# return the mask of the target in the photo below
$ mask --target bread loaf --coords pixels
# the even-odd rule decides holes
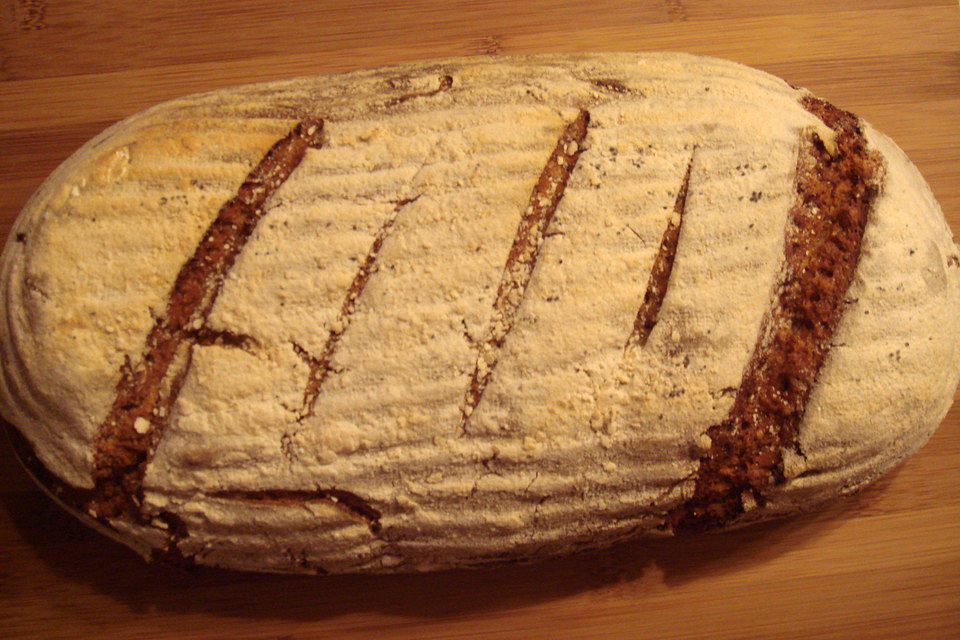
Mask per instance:
[[[600,55],[455,60],[242,87],[174,100],[133,116],[87,143],[52,174],[23,209],[3,252],[0,408],[22,457],[53,494],[145,555],[240,569],[292,572],[368,572],[422,570],[564,553],[636,535],[722,529],[806,509],[865,486],[922,445],[945,415],[960,376],[960,253],[928,186],[897,146],[862,120],[776,78],[733,63],[678,54]]]

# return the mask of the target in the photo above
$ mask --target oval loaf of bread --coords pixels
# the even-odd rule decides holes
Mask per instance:
[[[241,87],[170,101],[115,125],[77,151],[40,187],[15,224],[3,254],[0,406],[21,455],[51,492],[144,554],[239,569],[300,572],[424,570],[567,552],[636,535],[718,529],[798,511],[864,486],[922,445],[945,415],[960,376],[960,255],[928,186],[897,146],[857,117],[769,75],[729,62],[675,54],[601,55],[455,60]]]

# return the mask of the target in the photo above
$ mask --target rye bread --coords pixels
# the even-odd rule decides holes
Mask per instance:
[[[870,483],[925,442],[950,406],[960,373],[960,255],[928,186],[895,144],[860,119],[772,76],[733,63],[678,54],[605,54],[445,61],[242,87],[170,101],[118,123],[80,149],[43,184],[18,218],[1,260],[0,409],[43,483],[145,555],[243,569],[302,572],[425,570],[563,553],[637,535],[720,529],[807,509]]]

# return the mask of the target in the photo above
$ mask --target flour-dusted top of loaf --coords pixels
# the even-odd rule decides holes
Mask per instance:
[[[86,509],[131,540],[209,564],[284,571],[423,569],[598,545],[634,531],[669,531],[672,513],[696,493],[698,468],[713,444],[709,429],[730,415],[784,278],[785,231],[806,196],[798,190],[798,167],[808,151],[829,161],[844,153],[844,133],[855,129],[876,162],[862,246],[794,440],[783,451],[777,482],[758,501],[748,495],[732,524],[801,508],[866,484],[921,445],[943,417],[959,376],[960,258],[939,208],[919,174],[891,141],[862,122],[843,128],[809,108],[809,94],[761,72],[723,61],[673,54],[464,59],[235,88],[164,103],[114,126],[80,149],[56,171],[24,208],[3,255],[2,408],[45,466],[67,484],[92,493]],[[262,169],[247,191],[240,183]]]

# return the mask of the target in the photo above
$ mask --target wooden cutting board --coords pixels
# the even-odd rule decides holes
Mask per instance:
[[[522,566],[410,576],[294,578],[151,566],[66,517],[29,483],[5,441],[0,446],[0,636],[12,638],[225,638],[236,639],[377,638],[960,638],[960,405],[956,404],[928,445],[901,468],[860,495],[815,514],[726,534],[622,545],[610,551]],[[960,230],[960,11],[955,0],[760,0],[567,1],[528,0],[369,0],[335,3],[222,0],[188,3],[177,0],[9,0],[0,5],[0,234],[5,237],[16,214],[42,179],[80,144],[116,120],[169,97],[236,84],[436,57],[600,50],[678,50],[730,58],[777,74],[865,117],[897,141],[925,174],[955,230]]]

